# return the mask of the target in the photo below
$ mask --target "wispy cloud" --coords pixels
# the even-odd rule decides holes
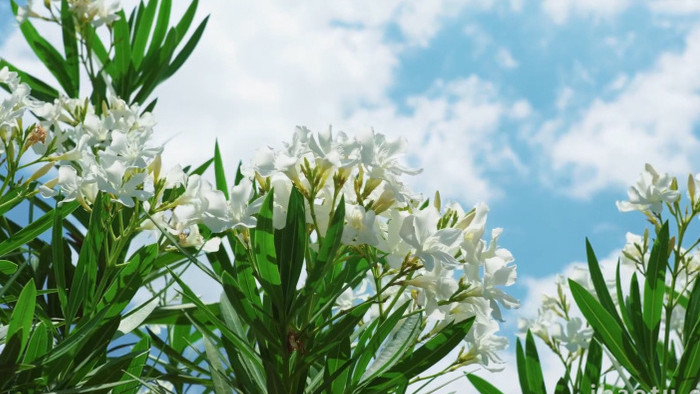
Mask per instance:
[[[543,148],[550,159],[553,172],[559,177],[559,185],[573,197],[586,198],[608,187],[624,186],[633,181],[645,162],[656,164],[661,171],[682,175],[689,172],[700,163],[696,154],[700,144],[695,130],[700,120],[700,70],[696,67],[700,59],[700,26],[687,34],[684,50],[677,52],[666,52],[659,55],[653,68],[613,82],[617,92],[611,99],[596,98],[571,123],[558,119],[551,120],[543,127],[540,133]]]

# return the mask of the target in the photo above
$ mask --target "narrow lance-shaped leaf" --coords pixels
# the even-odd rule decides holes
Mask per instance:
[[[589,344],[587,351],[586,361],[579,389],[582,394],[589,394],[593,392],[594,387],[599,385],[602,363],[603,350],[599,342],[598,336],[594,334]]]
[[[136,394],[141,385],[135,378],[138,379],[142,374],[148,355],[150,348],[150,343],[149,338],[144,336],[132,349],[132,353],[138,354],[138,356],[133,358],[130,362],[128,367],[124,370],[123,375],[120,380],[122,382],[130,382],[130,383],[118,386],[112,390],[112,394]]]
[[[569,280],[570,289],[575,300],[583,315],[596,332],[599,334],[602,341],[621,365],[626,369],[646,388],[650,388],[649,379],[649,375],[643,371],[643,363],[639,358],[637,354],[637,350],[631,341],[627,333],[619,322],[589,293],[580,285],[573,280]]]
[[[9,324],[7,334],[8,342],[16,335],[20,340],[20,354],[27,343],[32,325],[36,303],[36,299],[37,295],[36,288],[33,277],[24,287],[13,310]]]
[[[61,0],[61,19],[62,35],[66,60],[66,71],[70,79],[71,83],[71,97],[77,98],[80,88],[80,79],[79,68],[80,64],[79,59],[77,35],[73,18],[73,14],[70,10],[67,0]]]
[[[472,384],[479,392],[481,394],[504,394],[500,390],[484,379],[476,375],[470,373],[466,375],[468,379]]]
[[[67,287],[66,276],[65,255],[63,237],[63,218],[57,214],[54,218],[54,223],[52,233],[52,245],[51,243],[52,252],[54,275],[61,308],[65,311],[67,303]]]
[[[79,206],[78,202],[73,201],[62,206],[43,215],[15,234],[11,238],[0,243],[0,257],[5,256],[14,251],[29,241],[33,240],[52,227],[55,215],[57,215],[63,218],[70,214]]]
[[[221,191],[228,200],[229,198],[229,193],[227,185],[225,173],[223,165],[223,160],[221,155],[219,145],[217,140],[215,143],[215,151],[214,160],[215,176],[216,186],[217,190]]]
[[[139,68],[143,59],[148,38],[153,28],[154,17],[155,17],[158,1],[154,0],[149,0],[145,8],[142,2],[138,10],[142,11],[140,19],[137,19],[137,27],[135,28],[134,37],[132,44],[132,59],[135,69]]]
[[[546,392],[542,370],[534,339],[530,330],[528,330],[525,343],[525,357],[526,361],[529,386],[534,392]]]
[[[530,383],[528,379],[527,363],[525,353],[521,343],[520,338],[516,338],[516,359],[518,374],[519,381],[522,393],[525,394],[531,394],[535,392],[530,388]]]
[[[306,219],[304,198],[300,192],[294,187],[292,187],[288,205],[286,223],[284,229],[275,231],[275,246],[280,268],[280,276],[282,287],[282,293],[288,316],[291,312],[291,308],[300,274],[304,265],[304,258],[306,250],[306,244],[308,239],[306,231]]]
[[[349,371],[346,365],[348,364],[350,357],[350,336],[345,336],[347,337],[338,338],[339,342],[334,348],[329,351],[326,359],[326,363],[324,372],[326,381],[332,381],[330,388],[330,393],[338,393],[346,391],[346,382]]]
[[[660,379],[661,371],[657,355],[657,345],[663,309],[664,298],[666,291],[665,280],[668,255],[669,239],[669,227],[668,222],[665,222],[658,234],[651,252],[645,278],[644,287],[644,304],[642,312],[643,320],[648,331],[648,337],[646,343],[644,344],[653,373],[657,379]]]
[[[255,229],[251,231],[251,238],[253,250],[255,268],[259,276],[260,283],[264,290],[271,298],[273,304],[282,307],[281,303],[282,299],[281,284],[281,280],[278,268],[278,264],[274,239],[273,214],[273,198],[274,192],[271,190],[265,198],[257,218],[257,225]]]
[[[610,295],[604,278],[601,271],[599,264],[592,247],[587,238],[586,240],[586,247],[588,266],[590,274],[597,296],[600,301],[600,303],[613,318],[621,326],[622,322],[616,311],[615,305]]]
[[[437,334],[420,347],[403,359],[387,372],[376,378],[370,385],[370,389],[382,390],[392,387],[407,379],[411,379],[437,363],[461,342],[467,335],[474,321],[474,317],[464,321],[446,326],[441,332]]]
[[[103,245],[103,241],[105,237],[104,226],[104,220],[106,215],[104,212],[104,206],[109,199],[107,195],[98,193],[93,206],[87,233],[79,254],[73,279],[68,296],[68,300],[65,314],[67,327],[69,327],[82,304],[85,311],[91,311],[93,304],[97,278],[98,262]]]
[[[685,315],[683,331],[683,342],[685,346],[687,346],[693,332],[695,325],[700,322],[700,281],[696,279],[689,297]]]
[[[198,43],[206,27],[209,17],[208,15],[200,24],[193,33],[188,41],[183,48],[169,66],[164,77],[164,79],[168,78],[174,74],[184,63],[189,57]]]

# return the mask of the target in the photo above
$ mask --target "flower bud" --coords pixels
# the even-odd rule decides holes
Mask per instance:
[[[27,179],[26,183],[28,183],[32,182],[45,175],[52,167],[53,169],[54,163],[52,162],[48,162],[43,166],[36,171],[29,179]]]

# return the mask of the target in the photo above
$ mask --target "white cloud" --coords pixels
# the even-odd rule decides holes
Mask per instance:
[[[562,24],[566,22],[572,14],[575,14],[598,19],[610,18],[625,10],[629,4],[629,0],[544,0],[542,3],[542,9],[555,23]]]
[[[564,86],[560,91],[557,97],[555,105],[558,110],[562,110],[566,109],[569,105],[575,93],[575,92],[572,88],[568,86]]]
[[[438,188],[445,197],[470,202],[495,198],[500,194],[500,188],[485,179],[484,169],[511,166],[522,171],[522,165],[499,130],[505,118],[529,116],[531,106],[524,100],[510,102],[501,98],[496,86],[475,76],[455,81],[437,82],[426,92],[408,99],[406,114],[389,97],[400,55],[405,48],[426,45],[441,28],[443,21],[466,7],[489,8],[493,2],[446,0],[438,2],[402,1],[375,2],[367,0],[333,2],[201,2],[198,20],[209,13],[211,18],[200,44],[183,68],[156,91],[158,97],[156,139],[167,142],[164,155],[164,165],[179,163],[197,165],[212,156],[215,139],[219,140],[228,173],[232,175],[239,160],[247,162],[256,149],[289,139],[295,125],[304,124],[315,130],[333,125],[352,134],[374,127],[379,132],[408,138],[411,164],[426,170],[414,179],[414,187],[431,195]],[[43,78],[50,74],[35,59],[17,29],[0,47],[0,53],[17,65]],[[40,30],[49,40],[60,43],[60,33],[55,29]],[[403,38],[387,37],[387,30],[397,26]]]
[[[351,127],[360,127],[372,123],[378,131],[384,131],[388,134],[405,136],[409,142],[409,154],[414,160],[416,165],[424,169],[423,173],[410,179],[415,189],[430,194],[439,189],[443,197],[471,202],[498,198],[501,193],[499,186],[488,181],[483,173],[486,168],[514,168],[518,171],[524,171],[523,165],[509,145],[500,129],[506,116],[528,116],[530,107],[525,99],[510,103],[500,97],[496,86],[475,76],[448,82],[437,81],[426,94],[408,98],[407,103],[411,111],[407,114],[398,113],[397,105],[390,103],[375,109],[357,111],[346,122]],[[511,114],[511,108],[517,109]]]
[[[661,55],[652,69],[642,72],[619,84],[620,92],[609,100],[595,99],[573,124],[568,125],[564,134],[556,135],[550,127],[542,129],[541,142],[550,159],[554,173],[561,176],[567,194],[582,198],[586,198],[607,187],[616,187],[631,184],[646,162],[654,164],[662,171],[678,175],[684,175],[700,164],[696,154],[700,145],[694,130],[700,118],[700,72],[697,67],[700,57],[700,27],[687,34],[685,50],[680,53],[667,52]],[[562,125],[556,119],[547,125]]]
[[[496,60],[499,66],[505,69],[513,69],[519,66],[518,62],[506,48],[500,48],[496,54]]]
[[[679,15],[695,13],[700,12],[700,2],[693,0],[650,0],[649,3],[650,8],[655,12],[660,14]]]
[[[439,29],[441,15],[464,6],[464,2],[444,1],[442,10],[424,9],[411,2],[397,2],[387,5],[344,3],[337,7],[286,7],[280,3],[216,3],[207,34],[191,59],[176,76],[160,89],[157,113],[160,137],[164,140],[176,136],[166,147],[166,159],[171,162],[197,163],[205,160],[213,152],[214,137],[218,139],[231,172],[239,160],[247,161],[255,150],[265,145],[276,145],[289,138],[295,125],[304,124],[317,131],[332,123],[335,128],[354,134],[373,127],[380,133],[407,137],[413,164],[425,168],[425,173],[415,177],[415,187],[431,194],[437,188],[446,196],[461,197],[470,202],[497,197],[501,191],[484,179],[483,170],[486,166],[520,165],[516,156],[497,132],[510,104],[502,101],[495,86],[476,77],[450,82],[437,82],[423,95],[417,95],[407,100],[408,114],[402,113],[388,95],[404,45],[421,45]],[[384,28],[394,21],[400,26],[408,41],[398,45],[385,37]],[[402,20],[420,18],[431,21],[431,29],[404,26]],[[523,101],[515,108],[521,117],[529,115],[529,105]]]

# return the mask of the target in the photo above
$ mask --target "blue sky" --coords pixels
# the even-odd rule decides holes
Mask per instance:
[[[700,171],[700,135],[700,3],[688,0],[616,0],[406,1],[395,0],[383,2],[255,2],[209,2],[201,7],[213,16],[200,46],[183,70],[159,90],[158,137],[166,144],[166,161],[188,163],[205,161],[218,137],[231,169],[239,159],[247,160],[256,148],[286,141],[297,123],[317,129],[330,125],[351,134],[373,127],[379,132],[408,139],[408,162],[425,170],[412,181],[413,187],[430,197],[437,187],[445,199],[457,200],[468,207],[484,199],[490,206],[489,227],[504,227],[501,243],[515,255],[520,281],[513,293],[525,301],[534,289],[573,262],[584,260],[584,238],[589,236],[599,256],[608,256],[624,245],[625,231],[643,232],[644,221],[641,215],[618,213],[614,201],[626,199],[626,191],[649,160],[658,170],[682,177]],[[10,17],[7,2],[0,2],[0,55],[40,75],[46,75],[27,52]],[[56,32],[47,30],[48,39],[57,40]]]

